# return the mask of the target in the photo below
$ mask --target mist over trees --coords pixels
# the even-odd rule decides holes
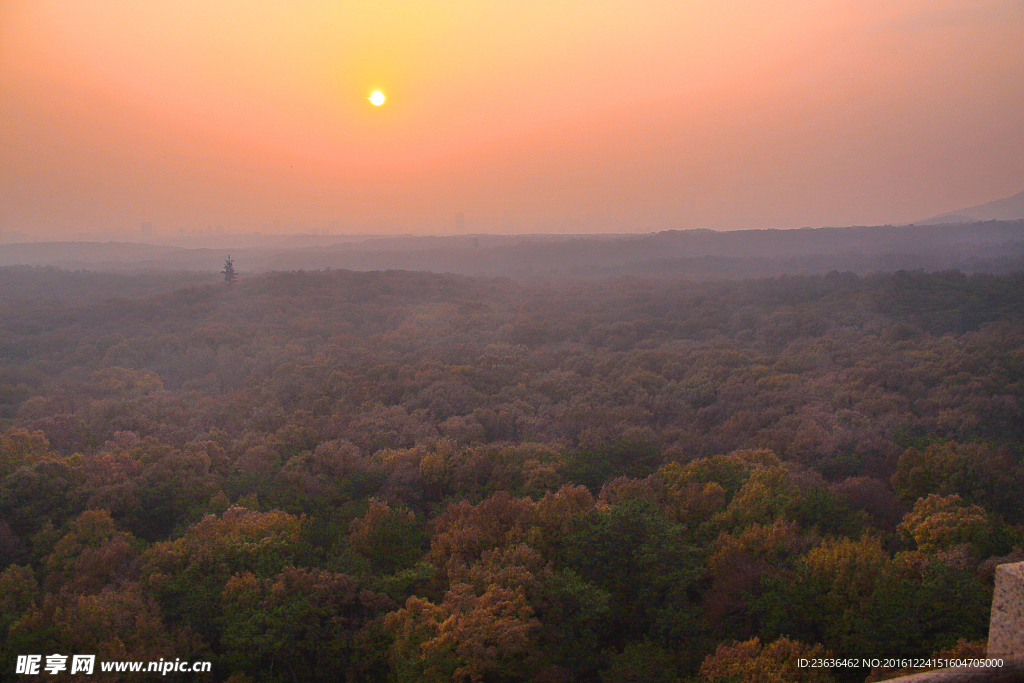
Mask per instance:
[[[7,677],[18,653],[84,652],[110,659],[212,659],[214,681],[761,681],[769,671],[799,681],[862,681],[885,671],[799,669],[797,658],[983,653],[995,564],[1024,556],[1022,380],[1024,376],[1024,275],[907,271],[862,276],[849,272],[705,282],[627,276],[550,284],[426,272],[293,271],[241,277],[230,290],[211,272],[209,283],[183,287],[187,275],[114,275],[0,268],[0,280],[32,284],[0,290],[0,661]]]
[[[592,235],[478,235],[377,237],[311,234],[303,235],[230,235],[189,239],[166,239],[168,244],[89,243],[0,244],[0,266],[29,264],[75,270],[138,272],[221,269],[225,253],[231,253],[249,273],[297,269],[410,270],[507,277],[525,282],[598,279],[626,275],[649,278],[702,280],[759,278],[791,274],[823,275],[834,270],[867,275],[877,272],[959,270],[970,273],[1008,274],[1024,269],[1024,221],[990,221],[941,225],[871,226],[785,230],[673,230],[644,234]]]

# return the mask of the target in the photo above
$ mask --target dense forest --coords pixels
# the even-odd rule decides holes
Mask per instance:
[[[799,668],[798,658],[984,654],[995,565],[1024,557],[1024,275],[903,272],[862,276],[848,273],[706,283],[625,277],[556,284],[417,272],[294,271],[244,277],[231,289],[187,276],[115,275],[1,268],[0,381],[0,675],[11,681],[18,654],[92,653],[103,659],[212,660],[214,673],[181,675],[180,680],[607,683],[649,682],[877,681],[900,672],[875,668]]]

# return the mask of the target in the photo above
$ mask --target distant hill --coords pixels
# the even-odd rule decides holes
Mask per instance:
[[[1004,221],[992,220],[957,224],[886,226],[858,226],[812,229],[732,231],[688,230],[626,235],[472,235],[377,238],[311,245],[306,243],[253,246],[238,244],[213,249],[114,243],[41,243],[0,245],[0,266],[37,266],[98,272],[191,271],[219,272],[229,252],[243,276],[258,272],[307,269],[390,270],[425,271],[510,277],[527,281],[539,278],[589,279],[611,276],[630,276],[705,279],[765,277],[786,274],[826,273],[832,270],[866,273],[911,270],[1004,273],[1024,270],[1024,220]]]
[[[1015,220],[1024,219],[1024,190],[1012,196],[979,205],[942,214],[917,221],[917,225],[928,225],[948,223],[959,223],[976,222],[990,220]]]

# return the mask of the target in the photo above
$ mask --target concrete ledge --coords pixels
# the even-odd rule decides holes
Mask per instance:
[[[991,658],[1024,657],[1024,563],[1010,563],[996,566],[994,591],[991,612],[987,656]]]

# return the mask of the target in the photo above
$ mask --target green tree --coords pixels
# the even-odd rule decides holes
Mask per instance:
[[[275,576],[260,581],[251,571],[235,574],[228,581],[221,596],[224,618],[224,626],[221,642],[225,652],[224,658],[233,671],[248,671],[258,680],[277,680],[332,681],[357,679],[362,659],[358,653],[360,631],[373,619],[394,605],[389,599],[369,591],[353,577],[317,569],[287,567]]]
[[[219,517],[208,515],[191,527],[178,539],[155,544],[144,553],[141,566],[142,584],[149,593],[157,597],[171,624],[183,623],[215,645],[221,611],[220,596],[227,581],[235,573],[248,571],[261,578],[276,575],[283,567],[294,564],[302,549],[301,536],[302,519],[279,511],[262,513],[233,506]]]
[[[349,544],[354,551],[368,560],[375,571],[390,574],[412,567],[426,549],[427,537],[421,524],[410,510],[392,507],[380,500],[370,499],[368,509],[363,516],[352,521],[350,525]]]
[[[646,633],[672,642],[689,634],[694,627],[695,609],[693,602],[695,583],[703,574],[701,552],[687,544],[683,528],[672,524],[649,501],[633,500],[605,511],[594,510],[579,517],[564,541],[562,563],[589,582],[612,594],[611,620],[620,637],[630,639]]]

